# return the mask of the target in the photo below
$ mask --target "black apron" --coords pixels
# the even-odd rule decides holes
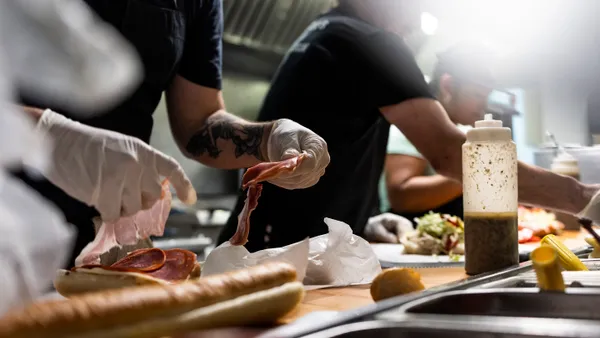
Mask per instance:
[[[76,119],[84,124],[115,131],[139,138],[145,142],[149,142],[153,124],[152,115],[160,101],[161,96],[176,73],[178,63],[182,56],[185,36],[185,18],[183,6],[184,1],[166,0],[84,0],[103,19],[114,27],[135,47],[143,62],[145,73],[144,81],[131,96],[112,110],[89,119]],[[94,239],[95,233],[92,218],[98,216],[98,211],[72,198],[46,180],[33,179],[23,172],[15,174],[59,207],[65,215],[67,221],[77,227],[78,231],[76,242],[66,267],[73,266],[75,258],[88,243]],[[75,120],[77,115],[59,107],[49,107],[42,102],[22,95],[22,102],[26,105],[53,109]]]

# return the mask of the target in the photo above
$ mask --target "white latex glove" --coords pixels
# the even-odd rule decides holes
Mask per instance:
[[[271,183],[286,189],[301,189],[310,187],[316,184],[324,173],[326,168],[330,161],[330,158],[325,140],[310,130],[288,119],[278,119],[274,124],[268,140],[267,149],[268,160],[272,162],[285,160],[299,155],[304,152],[307,156],[301,164],[293,173],[280,176],[279,178],[269,181]]]
[[[161,198],[161,184],[163,177],[168,179],[175,190],[179,199],[185,203],[192,204],[196,202],[196,193],[180,165],[172,158],[162,153],[136,138],[117,133],[80,124],[50,110],[45,110],[38,124],[38,128],[53,139],[54,145],[48,170],[44,174],[48,180],[62,189],[71,196],[97,209],[104,221],[110,222],[148,208]]]
[[[369,218],[369,219],[364,232],[365,239],[372,242],[395,243],[399,243],[399,240],[402,234],[414,230],[412,223],[408,219],[391,213],[385,213]]]

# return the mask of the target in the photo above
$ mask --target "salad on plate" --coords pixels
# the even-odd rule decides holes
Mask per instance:
[[[460,217],[430,212],[419,218],[414,218],[417,226],[415,231],[408,232],[401,236],[400,241],[403,246],[404,254],[433,255],[447,255],[451,256],[458,255],[464,255],[464,223]]]

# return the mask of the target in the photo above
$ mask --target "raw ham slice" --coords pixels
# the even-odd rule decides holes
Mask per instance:
[[[134,245],[141,239],[149,238],[151,236],[163,236],[166,221],[170,211],[172,197],[169,188],[169,182],[165,180],[162,186],[163,189],[161,199],[153,205],[150,209],[140,211],[132,216],[122,218],[113,223],[103,223],[98,231],[94,240],[85,247],[75,261],[77,266],[84,265],[95,265],[100,263],[100,256],[109,251],[114,247],[120,247],[124,245]]]
[[[181,249],[162,250],[157,248],[141,249],[131,252],[123,259],[109,266],[97,264],[79,266],[72,269],[74,271],[81,269],[101,268],[108,271],[129,272],[142,273],[167,282],[173,283],[187,280],[190,275],[196,266],[197,260],[196,254],[190,251]]]
[[[248,241],[250,226],[250,216],[252,212],[258,205],[258,200],[261,194],[262,190],[262,184],[256,184],[250,186],[247,191],[247,195],[244,206],[238,218],[238,224],[236,232],[230,240],[230,244],[235,245],[245,245]]]
[[[247,170],[242,179],[242,188],[247,190],[247,195],[244,206],[238,218],[238,224],[236,232],[229,241],[231,245],[238,246],[247,244],[250,228],[250,216],[252,212],[258,205],[258,200],[262,191],[262,182],[274,179],[285,173],[293,173],[305,158],[305,154],[300,155],[280,162],[275,162],[261,163]]]
[[[285,173],[293,173],[302,162],[306,155],[302,153],[301,155],[279,162],[269,162],[261,163],[252,167],[247,170],[242,179],[242,188],[246,189],[251,185],[255,185],[262,182],[274,179]]]

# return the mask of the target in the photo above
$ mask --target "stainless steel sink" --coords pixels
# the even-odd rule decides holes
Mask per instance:
[[[600,288],[600,273],[598,263],[595,259],[594,261],[584,261],[590,270],[591,271],[563,271],[562,274],[566,286],[572,288],[579,288],[583,287],[588,288]],[[474,287],[478,289],[483,288],[487,289],[491,288],[495,289],[500,288],[537,288],[537,279],[534,271],[528,271],[515,276],[487,283]]]
[[[457,337],[494,338],[515,337],[519,338],[540,337],[600,337],[600,313],[597,309],[600,299],[600,276],[594,276],[594,271],[600,270],[600,260],[583,259],[584,263],[592,273],[578,273],[564,272],[563,277],[569,287],[565,293],[539,292],[531,262],[525,262],[516,267],[469,278],[426,290],[418,294],[399,296],[357,309],[342,312],[333,318],[300,325],[290,324],[267,332],[260,338],[299,337],[321,338],[338,337],[358,338],[374,336],[378,338],[397,337],[434,337],[452,338]],[[576,251],[584,254],[590,253],[589,247]]]
[[[397,312],[411,314],[465,315],[470,316],[518,317],[554,318],[600,320],[600,311],[597,310],[600,303],[600,290],[590,289],[578,289],[568,290],[564,293],[556,292],[540,292],[536,289],[495,289],[483,290],[475,290],[457,291],[438,294],[411,302],[399,308]]]
[[[435,338],[462,338],[466,337],[473,338],[529,338],[552,337],[599,337],[600,327],[599,323],[567,320],[556,320],[527,318],[521,319],[495,318],[494,320],[466,318],[462,320],[455,319],[451,320],[431,320],[412,318],[409,320],[396,322],[378,321],[372,321],[350,324],[337,327],[304,337],[307,338],[369,338],[373,337],[380,338],[416,338],[420,337]]]

